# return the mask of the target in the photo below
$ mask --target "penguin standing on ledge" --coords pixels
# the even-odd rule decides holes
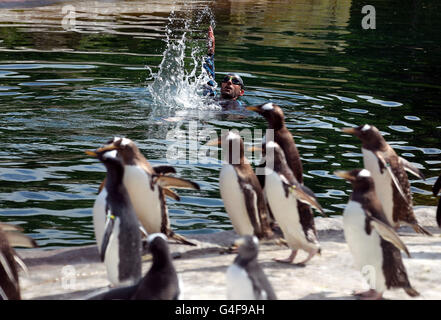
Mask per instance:
[[[273,233],[269,225],[267,214],[266,205],[262,189],[256,176],[251,166],[244,155],[244,145],[240,136],[231,131],[227,134],[216,140],[212,140],[207,143],[208,146],[221,145],[225,160],[220,171],[219,183],[221,196],[226,210],[229,216],[235,231],[239,235],[256,235],[259,239],[272,237]]]
[[[247,110],[253,111],[263,116],[268,121],[268,129],[272,130],[273,139],[269,136],[265,136],[263,140],[266,143],[272,140],[277,143],[283,151],[288,165],[299,184],[303,184],[303,168],[299,152],[296,146],[293,136],[287,128],[285,124],[284,114],[280,106],[273,103],[266,103],[261,105],[251,106],[246,107]],[[305,216],[312,215],[311,209],[309,205],[298,200],[297,206],[300,213]],[[259,175],[258,177],[263,189],[265,186],[265,175]],[[274,215],[271,208],[268,209],[271,219]],[[264,166],[263,162],[260,166]]]
[[[227,283],[227,299],[232,300],[276,300],[277,298],[269,281],[257,261],[258,251],[258,239],[254,236],[247,235],[235,241],[235,245],[239,247],[238,252],[233,264],[227,269],[226,279]]]
[[[414,214],[410,186],[406,171],[407,171],[424,180],[422,173],[409,162],[398,156],[390,145],[386,142],[384,138],[376,127],[366,124],[355,128],[342,128],[343,132],[352,134],[358,137],[362,142],[362,148],[364,167],[371,172],[375,185],[375,191],[381,203],[387,218],[392,227],[398,228],[401,223],[409,225],[418,233],[428,235],[432,234],[422,227],[418,222]]]
[[[433,192],[434,196],[437,196],[441,189],[441,174],[436,181],[433,187]],[[440,228],[441,228],[441,198],[440,198],[437,209],[436,218],[437,223]]]
[[[108,290],[106,292],[87,297],[85,299],[94,300],[156,300],[176,300],[181,298],[181,293],[180,282],[172,261],[166,237],[163,233],[156,233],[148,236],[147,240],[148,244],[148,248],[153,257],[153,262],[151,267],[144,277],[136,285]]]
[[[168,214],[167,206],[165,200],[165,196],[178,197],[168,188],[183,188],[200,190],[199,185],[190,181],[166,175],[162,172],[170,173],[169,166],[159,167],[158,172],[154,169],[141,153],[133,141],[127,138],[121,138],[115,137],[113,140],[109,141],[107,145],[97,150],[97,152],[116,150],[123,161],[124,167],[124,174],[123,183],[126,188],[136,214],[141,224],[148,234],[157,233],[163,233],[170,238],[182,243],[190,245],[196,245],[182,236],[177,234],[171,229]]]
[[[21,298],[18,272],[17,267],[17,263],[25,270],[26,270],[25,266],[12,247],[18,246],[31,248],[38,246],[33,239],[19,232],[23,230],[16,226],[3,223],[0,223],[0,300],[20,300]]]
[[[299,249],[303,249],[308,253],[308,257],[304,261],[298,264],[302,265],[309,261],[313,256],[321,251],[314,222],[314,217],[311,210],[298,210],[298,203],[301,202],[316,209],[323,213],[322,209],[311,190],[297,181],[293,173],[287,164],[284,153],[277,143],[271,141],[266,143],[266,167],[267,171],[265,191],[269,206],[273,214],[283,233],[285,239],[292,251],[290,255],[287,259],[273,259],[278,262],[292,263]]]
[[[105,263],[109,280],[113,285],[118,286],[130,285],[136,283],[141,277],[141,236],[139,230],[139,224],[126,189],[123,184],[124,168],[121,160],[116,151],[107,151],[95,152],[87,151],[86,153],[97,158],[103,163],[107,170],[107,175],[105,189],[107,194],[106,198],[105,209],[106,214],[105,223],[103,230],[100,252],[101,260]],[[100,235],[96,235],[97,240]]]
[[[351,182],[353,187],[353,192],[345,209],[343,215],[344,233],[346,241],[353,256],[356,267],[366,277],[371,289],[367,291],[353,294],[364,299],[381,299],[385,290],[395,288],[403,288],[409,296],[414,297],[420,294],[411,287],[401,256],[400,249],[410,255],[406,247],[389,223],[383,211],[381,203],[376,196],[374,182],[370,172],[365,169],[356,169],[351,171],[336,171],[335,174]]]

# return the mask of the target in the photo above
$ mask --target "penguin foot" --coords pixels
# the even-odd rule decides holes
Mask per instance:
[[[362,300],[379,300],[383,299],[382,295],[383,294],[373,289],[371,289],[367,291],[353,292],[353,295],[358,297]]]
[[[238,253],[238,247],[233,244],[231,246],[227,247],[221,248],[219,253],[221,254],[225,254]]]
[[[305,265],[308,261],[312,259],[312,257],[316,255],[316,254],[320,254],[320,248],[317,249],[312,252],[309,252],[308,255],[308,257],[303,261],[298,264],[302,264]]]
[[[298,250],[292,250],[292,251],[289,257],[285,259],[281,259],[273,258],[274,261],[281,263],[290,263],[288,264],[292,263],[296,256]]]

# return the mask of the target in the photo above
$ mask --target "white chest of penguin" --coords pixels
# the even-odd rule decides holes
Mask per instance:
[[[374,181],[375,187],[375,192],[381,203],[384,211],[387,217],[389,222],[392,223],[393,209],[393,191],[392,180],[386,168],[381,175],[380,170],[378,159],[371,151],[362,148],[363,157],[364,163],[364,167],[371,172],[372,177]]]
[[[265,177],[265,191],[269,205],[285,236],[288,242],[299,242],[306,243],[306,241],[302,235],[304,234],[297,207],[297,201],[295,197],[289,194],[287,198],[280,176],[274,171]]]
[[[108,244],[106,249],[104,261],[107,271],[109,281],[113,284],[118,285],[120,284],[119,273],[119,263],[120,259],[119,242],[120,226],[121,222],[119,218],[115,218],[114,223],[112,234],[110,236]]]
[[[254,292],[252,283],[245,269],[242,268],[235,264],[232,264],[227,270],[227,298],[230,300],[255,300]]]
[[[232,165],[228,164],[223,164],[220,174],[219,180],[221,196],[223,200],[225,208],[232,222],[235,232],[240,235],[250,235],[254,234],[254,229],[249,218],[245,202],[244,194],[239,184],[236,171]]]
[[[345,238],[354,259],[355,266],[359,269],[370,285],[380,291],[385,289],[385,278],[382,270],[383,262],[383,253],[381,245],[381,239],[377,232],[372,229],[370,235],[367,234],[365,229],[366,217],[365,213],[360,203],[355,201],[349,201],[343,215],[344,231]]]
[[[143,226],[149,234],[154,233],[161,232],[162,218],[161,204],[158,185],[154,185],[153,191],[151,188],[151,176],[137,166],[125,166],[125,170],[123,182],[129,194],[133,207],[138,218],[141,222]]]

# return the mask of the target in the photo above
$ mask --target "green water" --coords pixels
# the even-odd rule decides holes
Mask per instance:
[[[222,113],[209,107],[203,109],[189,91],[175,94],[186,99],[177,101],[175,96],[166,104],[158,104],[158,97],[169,98],[160,88],[151,89],[165,53],[175,41],[182,40],[185,55],[182,73],[164,72],[167,82],[173,76],[188,76],[197,60],[203,57],[205,31],[211,21],[215,23],[217,81],[227,72],[239,72],[247,86],[243,102],[253,105],[270,101],[283,106],[288,127],[294,136],[303,161],[306,185],[314,191],[324,209],[331,215],[341,214],[350,193],[350,186],[333,175],[333,171],[362,166],[359,140],[340,133],[340,127],[369,123],[377,126],[399,155],[418,165],[426,177],[425,181],[410,176],[415,205],[436,205],[430,189],[441,170],[441,119],[439,115],[441,81],[441,18],[441,3],[434,1],[368,1],[376,10],[376,30],[365,30],[361,27],[363,1],[193,1],[178,2],[128,1],[94,2],[2,2],[0,12],[0,221],[19,223],[42,247],[53,248],[94,243],[92,208],[98,187],[105,175],[103,165],[83,154],[85,150],[95,149],[114,136],[125,136],[134,140],[152,164],[165,164],[167,151],[171,143],[166,134],[178,128],[185,131],[195,122],[199,129],[219,131],[224,128],[249,129],[266,129],[266,122],[254,113]],[[179,176],[199,182],[201,191],[180,190],[181,202],[168,201],[172,227],[182,234],[215,232],[232,228],[220,198],[218,182],[220,163],[194,163],[184,161],[175,165]],[[70,31],[62,28],[62,7],[69,4],[76,8],[76,28]],[[193,76],[180,89],[190,91]],[[204,141],[197,141],[197,149],[203,145]]]

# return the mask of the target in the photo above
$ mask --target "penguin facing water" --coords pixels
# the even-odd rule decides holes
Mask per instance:
[[[269,102],[264,104],[246,107],[246,109],[258,113],[266,119],[268,123],[268,129],[272,131],[272,137],[267,134],[263,139],[264,144],[272,140],[278,144],[283,151],[288,165],[297,181],[301,184],[303,184],[303,168],[299,152],[295,143],[295,141],[291,133],[285,125],[285,119],[283,111],[281,107],[273,103]],[[299,211],[305,216],[312,215],[311,209],[309,205],[298,200],[297,206]],[[260,183],[261,181],[262,188],[265,188],[265,175],[260,175],[258,176]],[[268,210],[271,218],[273,218],[274,213],[270,207]],[[262,162],[261,167],[266,166]],[[265,146],[263,146],[263,150],[265,150]]]
[[[235,241],[235,245],[238,246],[238,254],[235,259],[233,264],[227,269],[226,279],[227,283],[227,298],[230,300],[276,300],[277,298],[271,285],[268,279],[259,265],[257,261],[258,251],[258,239],[254,236],[247,235]]]
[[[123,183],[126,188],[136,214],[141,224],[147,232],[149,234],[160,232],[184,244],[196,245],[184,237],[175,233],[171,228],[169,219],[167,206],[165,200],[165,195],[178,199],[178,196],[173,193],[169,188],[175,188],[200,189],[198,184],[190,181],[170,176],[165,174],[175,171],[170,166],[152,167],[146,159],[141,153],[135,143],[131,140],[127,138],[120,138],[116,137],[103,147],[98,149],[97,152],[116,150],[121,158],[124,166],[124,172]]]
[[[285,239],[292,251],[290,255],[287,259],[275,259],[275,261],[281,262],[292,263],[299,249],[303,249],[308,253],[308,257],[304,261],[298,264],[304,264],[310,260],[315,254],[320,253],[320,246],[317,237],[314,221],[314,217],[311,210],[299,210],[298,202],[304,203],[323,213],[322,209],[311,190],[297,181],[293,173],[287,164],[284,153],[277,143],[271,141],[266,143],[266,166],[267,172],[265,186],[265,191],[269,206],[272,212],[283,233]]]
[[[244,145],[240,136],[231,131],[227,134],[216,140],[212,140],[207,143],[208,146],[217,145],[222,145],[222,151],[226,160],[222,165],[219,178],[219,184],[221,196],[226,210],[229,216],[235,231],[238,235],[256,235],[259,239],[272,237],[272,232],[269,226],[265,201],[261,186],[251,166],[244,155]]]
[[[381,299],[385,290],[395,288],[403,288],[408,295],[412,297],[420,295],[410,284],[401,256],[400,250],[404,251],[411,257],[406,247],[389,223],[383,211],[381,203],[377,197],[375,191],[374,181],[370,172],[365,169],[356,169],[351,171],[335,171],[336,175],[345,179],[352,183],[353,191],[348,203],[343,213],[344,235],[357,267],[367,279],[370,285],[370,290],[354,294],[364,299]]]
[[[391,146],[386,142],[384,138],[376,127],[366,124],[355,128],[342,128],[343,132],[352,134],[358,137],[362,142],[362,148],[364,167],[371,172],[375,185],[375,191],[382,205],[384,211],[389,222],[394,228],[398,228],[401,223],[409,225],[418,233],[429,235],[432,234],[421,226],[414,215],[410,185],[406,172],[407,171],[424,180],[422,173],[409,162],[398,156]]]
[[[107,171],[106,183],[104,188],[106,196],[104,205],[105,211],[104,222],[101,216],[95,223],[99,223],[93,227],[103,235],[96,234],[97,241],[101,238],[99,251],[102,260],[106,266],[108,278],[111,283],[116,286],[122,286],[136,283],[141,277],[141,236],[139,230],[139,224],[126,189],[123,184],[124,168],[121,160],[116,151],[108,151],[94,152],[88,151],[87,154],[97,157],[104,165]]]

